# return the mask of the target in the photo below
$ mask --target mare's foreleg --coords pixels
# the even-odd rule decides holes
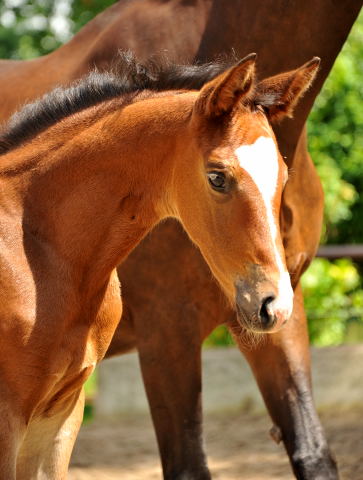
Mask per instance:
[[[337,480],[338,474],[335,461],[331,454],[320,422],[314,406],[311,385],[310,359],[306,320],[303,304],[303,299],[300,286],[295,291],[294,309],[293,314],[287,325],[278,333],[269,335],[259,347],[247,351],[241,344],[242,350],[250,364],[274,424],[274,439],[283,441],[291,462],[296,478],[300,480]]]
[[[143,322],[138,322],[141,328],[137,330],[139,356],[144,381],[157,438],[165,480],[210,480],[211,476],[207,467],[202,438],[201,383],[201,343],[198,319],[193,311],[185,305],[176,312],[175,307],[169,312],[165,312],[162,321],[152,314]]]

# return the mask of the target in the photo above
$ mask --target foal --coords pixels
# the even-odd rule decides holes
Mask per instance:
[[[253,331],[275,331],[288,320],[292,307],[292,291],[285,263],[278,224],[282,191],[287,178],[287,170],[279,153],[269,122],[290,114],[298,99],[310,84],[318,68],[319,60],[314,59],[298,69],[257,83],[254,79],[255,54],[226,70],[217,65],[195,67],[197,81],[192,85],[183,83],[183,67],[171,66],[154,70],[124,71],[122,77],[93,74],[67,90],[57,90],[13,117],[0,139],[1,158],[0,267],[0,342],[2,357],[0,368],[1,407],[0,440],[0,479],[30,478],[65,479],[70,455],[82,418],[83,404],[82,385],[106,351],[121,315],[122,307],[119,285],[115,269],[148,231],[168,215],[177,218],[200,249],[231,304],[235,306],[241,323]]]

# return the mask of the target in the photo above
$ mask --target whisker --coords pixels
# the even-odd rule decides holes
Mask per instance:
[[[263,344],[266,340],[266,335],[262,333],[256,333],[250,330],[245,327],[237,320],[237,322],[231,322],[227,324],[232,336],[238,345],[242,350],[246,350],[250,351],[255,349]],[[248,319],[245,313],[241,311],[240,314],[243,319],[246,323],[250,323],[250,319]],[[258,321],[257,314],[253,314],[252,319],[252,324],[257,325]]]

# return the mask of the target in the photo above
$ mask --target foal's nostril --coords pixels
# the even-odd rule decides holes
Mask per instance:
[[[276,299],[275,298],[272,294],[263,300],[261,306],[259,313],[260,318],[262,325],[263,328],[266,329],[272,327],[275,322],[275,317],[269,313],[267,306]]]

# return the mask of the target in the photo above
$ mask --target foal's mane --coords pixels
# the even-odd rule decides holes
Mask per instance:
[[[146,90],[157,92],[169,90],[198,89],[224,71],[233,63],[225,60],[220,60],[210,63],[190,65],[182,65],[171,63],[164,59],[157,60],[153,59],[144,64],[139,63],[131,52],[121,52],[110,71],[102,72],[95,70],[67,87],[58,87],[32,103],[26,105],[12,116],[0,131],[0,154],[4,154],[38,135],[39,133],[63,119],[82,110],[104,101],[113,99],[131,93],[136,93]]]

